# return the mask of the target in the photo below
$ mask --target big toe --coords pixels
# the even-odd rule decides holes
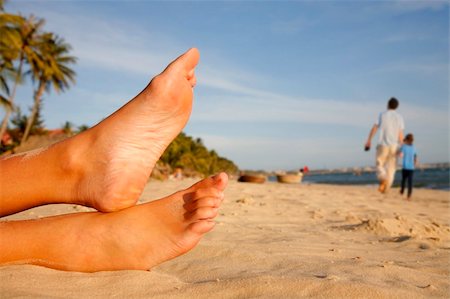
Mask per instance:
[[[169,66],[168,69],[181,69],[187,77],[191,76],[192,78],[193,72],[193,71],[198,63],[199,62],[200,54],[197,48],[191,48],[172,62]]]
[[[220,173],[215,175],[208,178],[204,179],[199,182],[195,184],[190,188],[188,188],[192,191],[199,190],[197,189],[209,188],[213,187],[219,190],[220,191],[224,191],[227,185],[228,181],[228,176],[226,173],[222,172]]]
[[[201,220],[190,224],[188,228],[188,232],[194,237],[204,234],[210,231],[214,228],[215,224],[215,222],[210,220]]]
[[[221,191],[224,191],[227,185],[228,181],[228,175],[224,172],[222,172],[212,177],[213,182],[214,186],[215,187]]]

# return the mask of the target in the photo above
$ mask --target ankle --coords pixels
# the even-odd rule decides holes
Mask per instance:
[[[68,194],[67,203],[85,204],[79,200],[79,186],[80,184],[86,176],[87,172],[87,164],[89,152],[89,148],[92,144],[90,135],[87,131],[78,135],[68,139],[62,142],[56,146],[58,151],[58,156],[60,163],[58,163],[58,171],[63,179],[64,181],[64,185]]]

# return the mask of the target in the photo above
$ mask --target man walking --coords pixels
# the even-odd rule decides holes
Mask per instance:
[[[371,141],[378,129],[380,130],[379,139],[376,154],[376,163],[377,177],[379,181],[379,192],[384,193],[389,190],[393,182],[396,169],[396,159],[398,148],[402,144],[403,140],[404,121],[402,116],[397,112],[395,111],[399,105],[399,101],[393,97],[388,102],[388,110],[380,114],[378,119],[370,131],[365,147],[367,152],[371,146]]]

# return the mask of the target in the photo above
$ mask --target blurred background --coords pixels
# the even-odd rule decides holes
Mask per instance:
[[[68,125],[75,131],[94,125],[140,92],[154,75],[158,73],[172,60],[190,47],[198,47],[201,53],[193,114],[184,132],[233,162],[240,168],[258,170],[297,169],[307,164],[311,169],[323,169],[373,166],[375,154],[362,151],[370,129],[393,95],[400,100],[399,112],[405,117],[406,133],[414,132],[420,163],[449,162],[449,102],[448,98],[449,6],[446,1],[263,1],[203,2],[101,1],[2,1],[4,13],[21,15],[28,19],[34,14],[34,22],[45,19],[39,30],[53,33],[68,45],[65,55],[75,58],[74,62],[63,61],[73,72],[73,83],[66,75],[67,85],[58,93],[52,83],[41,95],[40,116],[43,127],[49,130],[60,129]],[[23,78],[13,101],[23,114],[30,114],[39,85],[39,76],[32,76],[33,67],[24,59]],[[9,76],[8,82],[11,93],[15,76]],[[0,118],[4,118],[6,109],[0,109]],[[13,66],[18,67],[17,57]]]

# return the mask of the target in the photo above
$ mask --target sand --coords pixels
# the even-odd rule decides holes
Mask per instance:
[[[205,237],[195,249],[185,255],[156,267],[150,271],[124,271],[89,273],[64,272],[30,265],[0,267],[0,298],[45,298],[296,298],[300,297],[323,298],[450,298],[450,192],[416,189],[411,203],[401,198],[396,188],[387,196],[378,193],[375,187],[367,187],[320,185],[288,185],[273,183],[258,185],[231,181],[226,193],[226,198],[215,229]],[[151,180],[142,195],[141,202],[164,196],[193,183],[191,180],[160,182]],[[55,214],[89,210],[87,208],[71,205],[50,205],[29,210],[7,218],[12,219],[37,218]]]

